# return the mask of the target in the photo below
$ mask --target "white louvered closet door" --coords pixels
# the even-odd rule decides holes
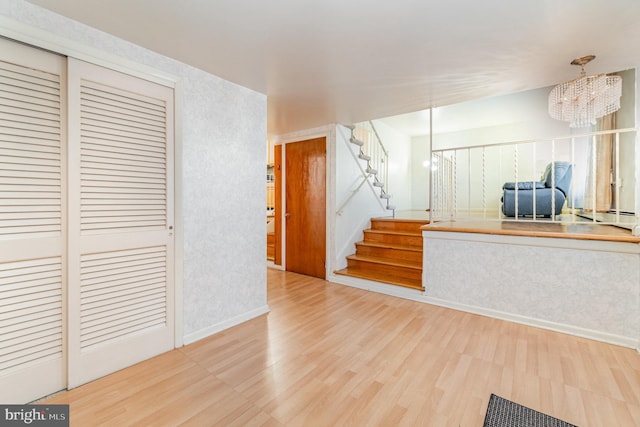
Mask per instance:
[[[174,348],[173,218],[173,89],[70,58],[68,62],[69,114],[69,389]]]
[[[63,57],[0,38],[0,354],[0,403],[23,403],[66,388],[65,319],[65,211],[65,164],[64,97],[66,90],[64,73],[65,61]]]

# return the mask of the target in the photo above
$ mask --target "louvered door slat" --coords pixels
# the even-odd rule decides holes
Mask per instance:
[[[88,340],[91,336],[104,335],[105,332],[114,329],[121,329],[124,327],[128,327],[138,322],[143,319],[147,319],[150,317],[161,319],[164,314],[164,299],[155,304],[143,306],[143,309],[134,309],[130,306],[126,307],[126,312],[124,309],[119,313],[111,312],[108,317],[96,317],[90,321],[87,316],[84,322],[83,335],[83,339]]]
[[[110,129],[123,130],[134,136],[141,136],[144,140],[148,135],[152,138],[162,138],[165,134],[162,122],[142,120],[138,117],[128,116],[125,111],[115,115],[114,112],[100,107],[95,104],[83,104],[83,123],[86,128],[94,127],[99,128],[104,132]]]
[[[166,154],[162,149],[153,150],[152,147],[135,144],[120,143],[108,141],[86,138],[84,146],[85,150],[91,150],[96,152],[113,153],[121,153],[152,158],[166,159]]]
[[[43,354],[62,354],[61,340],[62,328],[62,267],[60,258],[47,258],[5,263],[0,264],[0,320],[3,332],[0,336],[0,365],[8,369],[28,360],[39,360],[28,353],[40,353],[43,342],[57,342],[57,346],[48,346],[51,350]],[[49,334],[41,334],[44,329],[49,330]],[[50,340],[44,340],[46,336],[55,337]],[[0,367],[0,376],[4,373]]]
[[[61,85],[59,75],[49,73],[8,63],[0,62],[0,105],[5,106],[0,112],[0,192],[0,205],[11,206],[13,215],[4,215],[0,217],[0,234],[4,240],[12,238],[30,238],[40,236],[48,236],[61,231],[61,208],[49,210],[47,214],[34,213],[29,207],[44,203],[61,206],[61,111]]]
[[[161,182],[154,182],[154,178],[147,178],[135,179],[128,177],[118,177],[112,181],[110,181],[100,176],[93,175],[89,179],[85,180],[83,191],[104,191],[104,189],[114,189],[115,192],[121,192],[122,189],[127,190],[132,189],[136,189],[144,191],[152,191],[155,193],[166,194],[166,185]]]
[[[55,315],[63,315],[59,298],[50,298],[46,300],[40,300],[38,304],[28,306],[14,307],[10,310],[6,310],[5,312],[0,311],[0,321],[5,322],[11,322],[17,320],[24,322],[33,319]]]
[[[59,122],[55,121],[60,117],[42,115],[36,111],[24,111],[17,114],[11,114],[6,111],[4,112],[0,112],[0,125],[4,125],[8,128],[20,128],[28,126],[31,131],[56,134],[59,133]]]
[[[29,109],[29,110],[41,112],[46,115],[57,114],[60,108],[60,99],[55,96],[51,96],[47,99],[32,97],[26,94],[6,91],[0,83],[0,105],[9,108]]]
[[[114,298],[91,301],[82,304],[81,308],[84,313],[89,314],[98,312],[103,313],[108,312],[137,303],[144,302],[151,303],[166,300],[164,289],[153,289],[149,290],[143,290],[129,295],[113,297]],[[84,330],[85,323],[82,324]]]
[[[0,75],[10,79],[10,84],[18,85],[20,81],[29,82],[37,82],[38,84],[35,90],[44,91],[47,86],[54,88],[57,88],[58,76],[46,71],[33,68],[26,68],[22,65],[16,63],[6,62],[0,62]]]
[[[104,323],[108,323],[113,317],[122,313],[127,313],[124,317],[128,318],[135,315],[139,312],[143,312],[148,310],[152,307],[162,307],[165,314],[165,325],[166,323],[166,307],[167,299],[159,291],[155,293],[146,293],[137,295],[127,299],[122,298],[113,300],[108,302],[94,303],[81,306],[85,313],[83,317],[82,329],[81,333],[84,334],[88,319],[92,316],[100,317],[104,319]],[[122,340],[130,338],[123,334],[119,337],[112,337]],[[81,346],[86,348],[86,343],[82,343],[82,334],[81,336]],[[132,319],[132,324],[136,323]]]
[[[95,289],[93,292],[85,292],[82,297],[82,304],[87,308],[92,307],[94,308],[106,306],[105,302],[124,302],[128,299],[132,300],[137,297],[152,295],[164,296],[163,291],[163,277],[157,277],[152,279],[145,278],[135,282],[127,282],[120,280],[121,284],[108,288]],[[86,312],[87,315],[92,314],[88,309]]]
[[[3,338],[0,342],[0,352],[13,353],[33,348],[34,346],[46,343],[60,341],[62,336],[61,331],[62,325],[62,321],[57,321],[49,325],[39,325],[42,327],[23,328],[19,331],[15,331],[12,333],[4,334]]]
[[[26,295],[36,294],[41,296],[48,292],[58,295],[59,293],[59,282],[56,277],[48,277],[44,278],[32,280],[26,288],[22,283],[14,283],[10,285],[4,285],[3,294],[3,300],[11,301],[11,298],[20,298]]]
[[[100,83],[89,80],[83,80],[83,91],[81,97],[86,98],[100,99],[101,104],[127,108],[134,112],[144,111],[152,115],[155,110],[159,116],[163,118],[166,104],[162,99],[156,99],[148,97],[141,97],[133,92],[119,89],[115,87],[106,87]]]
[[[139,266],[166,262],[164,251],[152,251],[136,255],[132,255],[125,257],[113,257],[97,259],[90,262],[84,262],[81,264],[83,272],[88,275],[91,274],[104,271],[113,271],[114,268],[123,267],[135,267]]]
[[[87,132],[86,132],[83,139],[86,149],[91,149],[111,151],[122,152],[132,152],[136,154],[163,158],[165,155],[165,148],[160,144],[143,144],[139,141],[131,138],[123,141],[113,138],[106,140],[93,137]]]
[[[8,131],[3,133],[3,129],[0,127],[0,143],[5,144],[10,144],[14,143],[19,145],[23,147],[32,145],[36,145],[42,147],[51,147],[55,148],[57,153],[60,149],[60,141],[56,139],[52,139],[36,138],[19,135],[14,132],[10,134]]]
[[[115,205],[129,204],[135,201],[140,201],[150,203],[162,202],[165,200],[164,195],[156,195],[145,193],[137,193],[133,192],[120,194],[116,193],[86,192],[82,192],[82,196],[87,202],[94,201],[98,201],[100,205],[109,203]]]
[[[110,339],[130,334],[132,330],[137,331],[140,324],[152,321],[154,325],[160,325],[164,324],[166,319],[164,307],[164,300],[158,300],[155,304],[147,306],[139,310],[132,310],[130,305],[127,306],[127,312],[116,315],[112,314],[107,318],[91,322],[85,321],[82,334],[83,347],[92,345],[92,341],[98,338],[103,338],[108,335]]]
[[[37,104],[54,104],[59,101],[59,84],[43,79],[34,79],[30,82],[22,81],[22,82],[12,79],[11,73],[6,74],[3,72],[0,76],[0,85],[2,85],[2,91],[8,100],[23,100],[27,98],[31,98],[31,102]],[[52,86],[42,86],[48,83]]]
[[[163,195],[167,192],[163,184],[147,184],[131,182],[110,183],[106,181],[95,181],[86,181],[82,189],[83,192],[114,193],[146,194],[155,195]],[[0,192],[2,188],[0,185]]]
[[[52,97],[52,99],[47,101],[37,100],[31,97],[13,94],[0,90],[0,106],[4,111],[12,113],[21,113],[25,111],[38,112],[44,117],[52,119],[58,114],[59,108],[59,99]]]
[[[165,112],[166,104],[161,101],[146,97],[140,97],[135,93],[118,92],[114,87],[108,88],[97,84],[93,87],[94,83],[86,80],[83,83],[83,91],[81,97],[81,102],[84,107],[82,113],[85,116],[92,114],[96,115],[97,120],[102,121],[108,121],[116,118],[125,119],[127,126],[133,126],[144,123],[150,124],[154,127],[163,127],[165,124]],[[95,114],[100,111],[102,114]]]
[[[95,303],[95,307],[99,305],[98,303],[116,297],[120,297],[126,295],[131,296],[138,295],[142,293],[147,293],[153,290],[159,290],[164,280],[166,273],[158,274],[151,274],[142,278],[132,278],[122,279],[111,282],[104,282],[97,285],[90,290],[85,290],[82,297],[83,304],[90,304]],[[87,320],[90,316],[100,312],[96,310],[92,312],[85,312],[85,316],[82,320]]]
[[[160,173],[156,177],[152,176],[144,176],[144,175],[135,177],[111,174],[112,175],[90,174],[86,174],[85,179],[86,185],[104,185],[105,182],[110,183],[114,186],[136,184],[144,184],[145,186],[152,185],[156,188],[166,188],[166,184]]]
[[[0,122],[0,139],[4,140],[12,138],[18,139],[34,140],[55,141],[60,139],[60,134],[54,129],[50,129],[47,131],[43,131],[22,127],[16,127],[14,123],[6,122]]]
[[[164,113],[162,104],[157,104],[157,111],[149,110],[149,104],[138,104],[133,108],[123,105],[121,101],[122,97],[115,99],[110,103],[105,101],[104,97],[91,96],[88,92],[91,89],[85,86],[85,93],[83,97],[83,116],[92,116],[101,121],[117,121],[129,125],[147,125],[151,128],[164,127]]]
[[[58,334],[51,339],[45,342],[30,346],[19,351],[3,354],[0,358],[0,371],[6,375],[10,374],[12,370],[21,369],[25,366],[30,365],[34,365],[38,363],[43,363],[53,359],[54,360],[61,358],[62,354],[60,350],[62,342],[61,334]]]
[[[60,156],[53,153],[39,153],[27,151],[23,151],[4,149],[0,149],[1,153],[0,154],[1,163],[15,164],[22,165],[26,164],[31,165],[37,165],[59,167]]]
[[[135,131],[135,129],[123,127],[112,126],[105,123],[93,122],[82,123],[81,128],[83,132],[86,132],[90,135],[102,139],[109,139],[114,138],[117,140],[129,139],[128,140],[137,142],[139,144],[161,147],[163,139],[159,131],[155,133]]]
[[[136,263],[129,263],[126,265],[111,265],[111,268],[105,269],[95,269],[88,271],[83,269],[83,278],[85,284],[95,283],[94,280],[105,279],[112,281],[125,277],[132,277],[145,276],[149,274],[153,274],[159,271],[164,272],[166,263],[166,259],[164,258],[159,260],[155,259],[147,260]],[[106,273],[109,277],[104,277]]]
[[[165,173],[164,161],[151,158],[142,158],[138,156],[123,155],[117,155],[109,153],[105,156],[98,153],[82,150],[82,159],[89,164],[93,163],[101,165],[110,165],[107,167],[119,170],[127,170],[129,167],[145,169],[151,172],[161,173]]]
[[[70,60],[70,88],[77,110],[72,118],[74,133],[70,137],[70,153],[76,160],[70,173],[78,182],[71,195],[73,236],[70,240],[70,255],[79,262],[70,274],[77,279],[78,286],[70,293],[73,301],[70,319],[73,326],[70,339],[74,350],[71,363],[78,367],[77,378],[72,374],[69,381],[74,385],[123,367],[126,359],[135,362],[171,348],[173,332],[172,273],[173,246],[169,242],[169,224],[172,217],[173,153],[173,94],[171,89],[75,60]]]
[[[40,143],[43,141],[36,141],[32,140],[29,142],[19,142],[15,141],[0,141],[0,147],[3,147],[3,149],[12,150],[21,150],[24,154],[25,152],[44,153],[50,153],[60,155],[60,147],[52,144],[46,144]]]
[[[19,318],[15,319],[10,319],[3,322],[3,326],[0,329],[0,336],[4,336],[6,334],[13,334],[17,331],[21,330],[28,331],[33,328],[44,329],[51,327],[51,325],[56,325],[55,327],[61,326],[62,324],[60,313],[52,312],[53,313],[46,314],[42,316],[27,320]]]
[[[101,210],[97,212],[85,211],[83,214],[88,222],[95,217],[100,218],[99,222],[103,222],[105,218],[116,218],[120,219],[124,218],[124,221],[130,221],[139,219],[149,217],[159,220],[166,217],[166,210],[143,210],[137,211],[130,208],[126,208],[128,216],[124,217],[118,216],[122,214],[120,210],[111,211]],[[16,215],[11,213],[7,215]],[[3,215],[1,212],[0,216]]]
[[[105,262],[124,262],[136,259],[142,259],[163,254],[166,252],[164,247],[155,247],[148,247],[132,248],[125,251],[116,252],[105,254],[106,253],[84,254],[83,255],[80,262],[82,268],[86,268],[95,265],[99,265]]]
[[[0,38],[0,156],[0,377],[2,381],[0,400],[4,403],[25,403],[65,388],[66,355],[63,345],[66,328],[63,315],[66,280],[65,236],[66,172],[66,148],[62,141],[66,134],[65,60],[59,56]]]
[[[36,106],[19,105],[18,103],[13,103],[6,105],[10,103],[4,103],[4,105],[0,104],[2,107],[0,114],[0,118],[3,120],[14,120],[18,122],[24,122],[25,120],[32,121],[42,125],[45,125],[54,129],[59,129],[58,114],[55,110],[51,111],[47,111],[47,108]]]
[[[115,147],[130,147],[135,149],[146,150],[164,154],[166,149],[163,138],[150,138],[140,139],[139,137],[131,136],[125,132],[117,132],[112,129],[108,132],[104,132],[99,129],[85,128],[82,129],[83,141],[85,143],[100,143],[109,145]]]
[[[128,316],[133,312],[142,312],[158,310],[163,308],[166,304],[166,300],[163,298],[159,298],[156,300],[145,300],[135,303],[131,303],[121,307],[112,307],[107,310],[100,311],[95,309],[92,313],[84,313],[83,320],[87,326],[92,325],[97,322],[102,323],[106,322],[110,319],[115,318],[120,319]]]
[[[90,349],[93,346],[119,338],[126,335],[133,335],[142,331],[147,331],[156,327],[165,325],[163,314],[143,319],[135,323],[131,323],[124,327],[111,329],[95,336],[88,336],[83,339],[83,344],[82,349],[86,351]]]

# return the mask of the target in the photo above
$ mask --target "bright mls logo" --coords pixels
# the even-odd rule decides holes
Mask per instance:
[[[69,427],[69,405],[0,405],[0,427],[9,426],[26,426],[49,427]]]

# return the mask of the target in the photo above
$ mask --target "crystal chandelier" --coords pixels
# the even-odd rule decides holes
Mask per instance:
[[[620,107],[620,101],[622,85],[622,77],[602,74],[587,76],[585,72],[584,65],[594,59],[595,55],[589,55],[584,57],[572,60],[571,65],[581,65],[581,75],[576,79],[560,84],[553,88],[549,95],[549,114],[555,119],[569,122],[570,127],[577,128],[595,125],[596,119],[617,111]]]

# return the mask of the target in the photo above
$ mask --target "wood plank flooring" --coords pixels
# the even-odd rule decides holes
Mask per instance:
[[[126,425],[157,426],[272,426],[481,426],[491,392],[580,426],[640,426],[640,355],[634,350],[342,286],[298,274],[268,269],[268,288],[271,313],[49,399],[49,403],[70,403],[71,426]]]

